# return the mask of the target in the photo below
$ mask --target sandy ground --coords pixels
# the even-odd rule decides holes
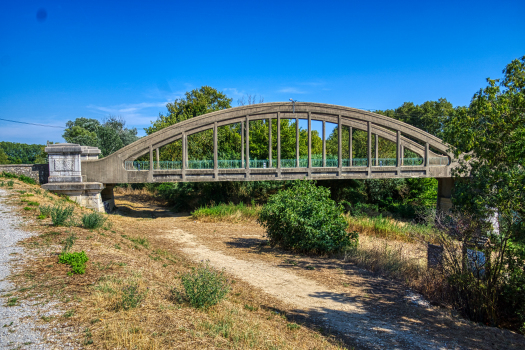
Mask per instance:
[[[308,323],[319,325],[336,332],[347,345],[359,349],[525,349],[525,337],[510,331],[478,325],[454,316],[451,311],[432,307],[419,296],[407,290],[402,284],[378,277],[351,264],[334,259],[327,259],[295,255],[265,246],[264,230],[255,223],[229,224],[204,223],[191,220],[188,216],[171,214],[166,209],[151,202],[141,201],[136,198],[121,195],[116,198],[122,224],[133,223],[136,232],[178,249],[195,261],[209,260],[210,264],[246,282],[291,306],[289,311]],[[146,219],[136,221],[137,216]]]

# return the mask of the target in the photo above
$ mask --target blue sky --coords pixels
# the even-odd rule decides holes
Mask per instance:
[[[291,97],[300,101],[328,103],[367,109],[395,108],[406,101],[418,103],[445,97],[455,105],[466,105],[477,90],[484,86],[486,77],[498,78],[507,63],[525,54],[525,1],[374,1],[267,1],[261,2],[221,1],[128,1],[119,3],[104,1],[42,1],[4,1],[0,15],[0,118],[60,126],[77,117],[102,118],[109,115],[120,115],[143,136],[143,128],[166,110],[165,105],[189,90],[208,84],[223,91],[235,101],[244,94],[263,96],[265,102],[286,101]],[[0,141],[39,143],[63,141],[61,129],[23,125],[0,120]]]

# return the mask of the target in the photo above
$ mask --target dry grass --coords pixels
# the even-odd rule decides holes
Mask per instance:
[[[66,324],[74,326],[77,344],[86,348],[119,349],[189,349],[204,348],[303,349],[340,349],[341,345],[332,338],[307,325],[302,325],[298,328],[289,326],[294,320],[287,314],[288,306],[241,281],[235,281],[227,298],[217,305],[207,310],[196,310],[187,303],[174,300],[169,290],[180,285],[180,276],[196,265],[180,255],[177,250],[150,238],[147,246],[128,239],[139,237],[137,229],[145,218],[111,216],[106,226],[96,230],[88,230],[78,226],[66,227],[52,227],[50,219],[36,220],[39,211],[26,212],[22,208],[21,195],[32,193],[31,200],[37,201],[42,205],[52,205],[65,200],[43,191],[37,186],[27,185],[15,180],[9,203],[18,205],[18,211],[30,219],[26,228],[41,233],[24,241],[27,256],[19,274],[13,277],[18,289],[16,296],[20,299],[38,300],[45,303],[57,300],[64,313],[62,317],[55,317],[48,321],[60,328]],[[72,236],[77,237],[71,251],[85,251],[89,258],[85,274],[68,276],[69,267],[58,263],[58,254],[61,250],[65,239]],[[125,310],[120,307],[125,287],[133,284],[145,297],[136,307]],[[76,220],[89,211],[75,205],[75,216]]]
[[[254,206],[247,206],[242,203],[236,205],[232,203],[227,204],[221,204],[209,207],[202,207],[192,212],[191,214],[194,219],[204,222],[227,222],[234,223],[242,221],[255,221],[258,217],[261,206],[256,205]]]
[[[346,215],[345,218],[349,225],[349,230],[358,232],[365,235],[378,237],[393,240],[405,242],[417,242],[422,238],[428,242],[434,242],[436,233],[433,227],[409,222],[401,221],[389,217],[377,216],[354,216]]]

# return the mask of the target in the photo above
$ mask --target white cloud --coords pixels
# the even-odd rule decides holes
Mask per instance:
[[[308,92],[301,90],[300,90],[296,88],[292,87],[288,87],[278,90],[279,93],[287,93],[304,94]]]

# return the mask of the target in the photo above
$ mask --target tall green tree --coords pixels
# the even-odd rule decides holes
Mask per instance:
[[[480,309],[484,312],[475,314],[478,320],[494,323],[497,316],[502,316],[499,307],[503,301],[512,306],[508,310],[518,311],[525,321],[525,234],[525,170],[525,56],[514,60],[505,67],[503,79],[487,79],[488,85],[475,94],[469,106],[457,108],[454,114],[447,123],[444,132],[445,140],[454,145],[453,150],[456,156],[466,155],[455,172],[458,177],[455,186],[454,202],[458,210],[467,214],[474,218],[483,232],[487,233],[488,241],[484,246],[476,248],[484,252],[487,261],[484,277],[476,279],[467,271],[463,271],[457,285],[461,292],[467,290],[472,294],[471,286],[482,286],[475,290],[481,293],[484,305]],[[491,219],[496,213],[499,217],[498,228]]]
[[[9,164],[8,156],[7,155],[1,147],[0,149],[0,164]]]
[[[38,159],[42,149],[44,146],[36,144],[28,144],[12,142],[0,141],[0,147],[7,156],[8,162],[12,164],[34,164],[38,162],[37,159]]]
[[[139,139],[138,138],[136,128],[125,128],[125,120],[120,117],[113,116],[109,116],[101,123],[95,119],[85,118],[81,117],[66,123],[66,129],[62,137],[69,143],[72,143],[100,148],[102,157],[108,156],[119,149]]]

